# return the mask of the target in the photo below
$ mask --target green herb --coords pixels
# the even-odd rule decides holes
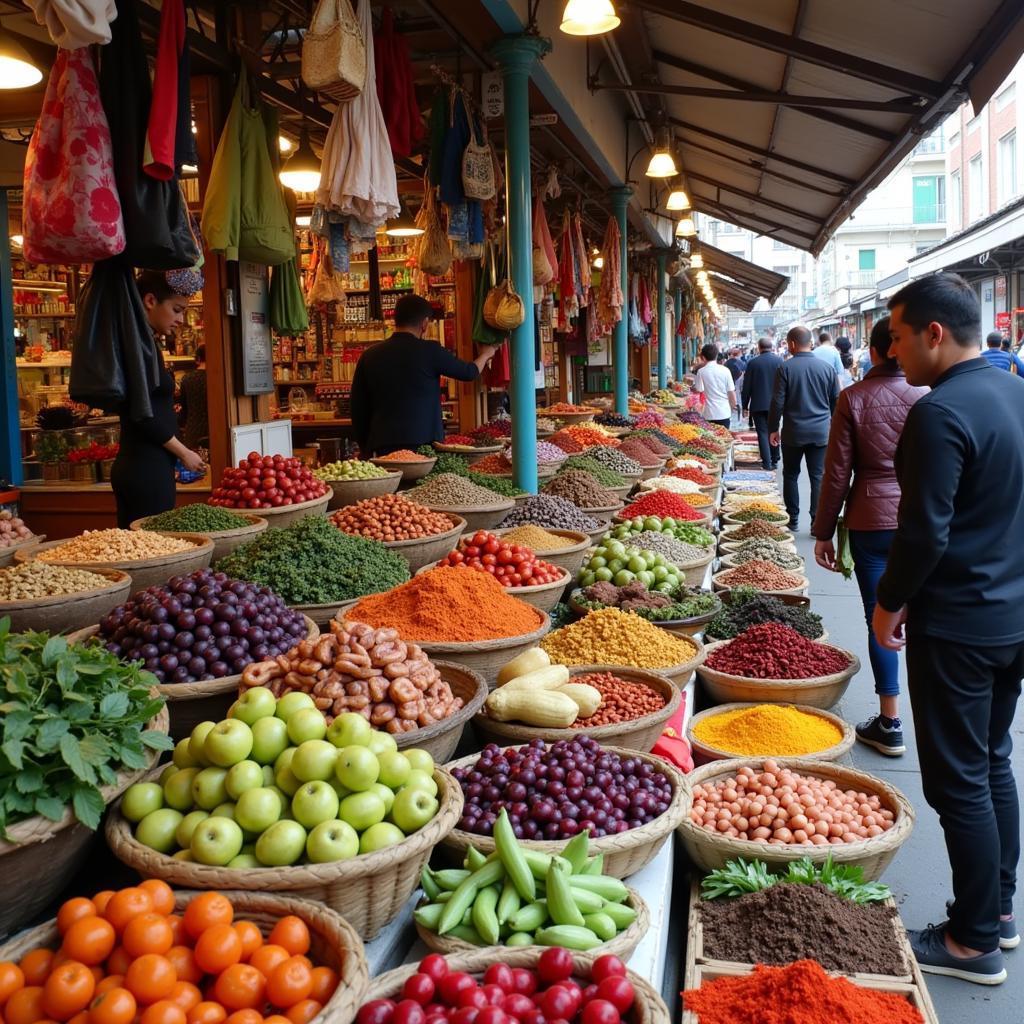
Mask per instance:
[[[45,464],[52,464],[60,462],[67,457],[69,450],[69,443],[66,435],[61,431],[52,431],[44,430],[37,433],[34,445],[34,452],[39,462]]]
[[[712,872],[702,881],[701,891],[703,899],[733,898],[766,889],[778,883],[801,884],[808,885],[820,883],[839,896],[859,904],[883,901],[891,897],[891,890],[883,883],[865,881],[862,868],[858,865],[835,864],[830,853],[819,867],[806,857],[790,863],[784,875],[773,875],[766,864],[759,860],[748,862],[741,858],[727,862],[725,867]]]
[[[419,482],[425,484],[443,473],[453,474],[470,479],[475,483],[506,497],[516,497],[527,493],[521,489],[516,487],[510,479],[480,473],[472,472],[469,462],[461,456],[450,452],[437,453],[431,446],[423,446],[416,451],[421,454],[429,454],[437,457],[437,461],[432,471]]]
[[[759,860],[748,862],[741,858],[727,862],[723,868],[711,872],[701,882],[701,894],[704,899],[732,898],[766,889],[778,882],[779,878],[771,873],[765,863]]]
[[[198,503],[190,503],[164,512],[149,518],[142,525],[148,531],[196,532],[211,533],[242,528],[250,525],[250,521],[244,516],[224,508]]]
[[[0,721],[0,834],[7,838],[8,826],[39,814],[57,822],[70,805],[77,819],[90,830],[97,827],[106,804],[99,788],[115,782],[118,771],[144,769],[149,763],[149,752],[173,749],[173,742],[166,734],[147,729],[146,724],[163,706],[165,701],[150,694],[156,680],[137,663],[123,663],[101,646],[68,644],[66,638],[37,632],[11,633],[9,618],[0,619]]]

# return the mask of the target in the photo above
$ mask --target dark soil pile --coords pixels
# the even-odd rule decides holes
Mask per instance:
[[[700,902],[705,958],[782,966],[801,959],[815,959],[828,970],[902,976],[909,971],[898,943],[894,925],[895,909],[881,904],[857,904],[841,897],[820,884],[808,885],[779,883],[766,890],[736,898]]]

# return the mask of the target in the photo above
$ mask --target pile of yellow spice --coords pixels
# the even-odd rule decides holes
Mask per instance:
[[[502,535],[503,540],[514,545],[524,546],[537,553],[549,552],[573,546],[574,542],[572,538],[562,537],[535,525],[524,525],[510,530]]]
[[[692,730],[694,738],[710,747],[738,756],[801,756],[820,752],[836,745],[842,740],[843,732],[837,725],[825,718],[789,705],[761,704],[724,711],[709,716],[694,724]]]
[[[606,608],[591,613],[574,623],[548,634],[540,643],[554,664],[571,665],[613,665],[650,669],[671,668],[691,660],[698,650],[692,641],[675,635],[635,615],[625,613],[616,608]]]

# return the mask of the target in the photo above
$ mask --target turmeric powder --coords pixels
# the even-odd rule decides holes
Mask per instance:
[[[828,749],[841,741],[843,732],[833,723],[823,717],[802,711],[790,705],[761,704],[711,715],[692,726],[695,738],[714,748],[739,756],[794,756],[807,755]]]
[[[642,668],[671,668],[691,660],[697,652],[696,645],[686,638],[678,637],[638,616],[623,612],[616,608],[605,608],[591,613],[578,621],[549,634],[541,642],[541,646],[550,656],[552,663],[570,666],[600,664]]]

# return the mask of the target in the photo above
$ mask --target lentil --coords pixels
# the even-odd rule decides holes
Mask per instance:
[[[601,486],[592,476],[581,470],[568,470],[557,475],[543,486],[542,493],[564,498],[583,509],[608,507],[620,503],[616,493]]]
[[[639,440],[649,448],[657,455],[666,457],[672,453],[674,449],[678,447],[679,442],[668,434],[656,429],[647,429],[630,435],[626,439],[635,438]]]
[[[695,656],[697,648],[691,641],[677,637],[637,616],[631,615],[614,608],[606,608],[592,613],[572,624],[547,635],[540,643],[554,663],[567,665],[612,664],[643,668],[669,668],[688,662]]]
[[[616,471],[607,468],[599,461],[591,457],[587,454],[567,457],[559,470],[559,474],[572,470],[578,470],[589,474],[602,486],[612,488],[627,486],[627,479]]]
[[[736,568],[726,570],[715,577],[715,582],[726,587],[749,585],[761,590],[770,591],[794,590],[805,586],[807,581],[805,577],[783,570],[773,563],[758,558]]]
[[[700,487],[708,487],[716,485],[718,482],[717,478],[700,470],[699,468],[691,466],[684,466],[669,471],[666,475],[670,478],[676,478],[694,483]]]
[[[790,535],[787,530],[780,528],[765,520],[753,519],[736,529],[723,533],[723,540],[740,541],[756,538],[764,538],[776,540],[788,540]]]
[[[566,454],[578,454],[584,450],[584,446],[580,444],[571,437],[560,430],[551,437],[550,441],[563,450]]]
[[[786,604],[778,598],[746,587],[739,587],[730,592],[730,601],[705,629],[705,636],[710,640],[730,639],[745,631],[749,626],[771,622],[776,622],[790,627],[809,639],[814,640],[823,636],[824,632],[821,617],[803,606]]]
[[[547,441],[541,440],[536,443],[536,461],[541,464],[562,462],[566,457],[565,451],[558,446]],[[500,454],[510,467],[512,460],[512,450],[509,446]]]
[[[507,499],[488,488],[480,486],[469,479],[453,474],[440,474],[425,481],[405,493],[409,499],[431,507],[461,507],[494,506],[506,503]]]
[[[513,544],[529,548],[538,553],[550,552],[566,548],[574,544],[571,538],[561,537],[537,526],[525,525],[513,529],[503,535],[503,539]]]
[[[573,503],[559,497],[547,495],[536,495],[517,505],[499,524],[500,528],[512,527],[529,524],[552,529],[561,529],[592,533],[599,529],[602,524],[597,520],[588,516]]]
[[[842,740],[843,733],[834,723],[823,717],[806,712],[790,705],[762,704],[722,712],[709,716],[692,726],[694,735],[704,743],[735,756],[802,756],[820,752],[836,745]]]
[[[39,553],[38,559],[45,562],[95,563],[139,561],[159,556],[187,551],[198,545],[192,540],[143,531],[136,531],[117,529],[107,529],[94,531],[85,531],[80,535]]]
[[[617,448],[605,445],[599,445],[587,450],[586,457],[595,461],[617,473],[627,476],[639,476],[644,469],[639,462]]]
[[[250,520],[245,516],[227,509],[199,503],[195,503],[174,508],[144,520],[141,526],[148,531],[158,531],[212,533],[243,528],[251,525]]]
[[[428,537],[451,531],[454,527],[448,516],[431,510],[399,494],[388,494],[365,499],[353,505],[338,509],[329,518],[332,524],[344,533],[384,542],[393,542]]]
[[[729,553],[729,559],[740,565],[755,559],[769,561],[784,569],[802,570],[804,566],[804,560],[790,548],[785,547],[767,538],[755,538],[744,542],[736,551]]]
[[[707,558],[710,552],[708,547],[703,547],[678,540],[669,533],[650,531],[645,531],[631,537],[630,543],[643,550],[650,550],[662,555],[673,564],[679,566],[686,566]]]
[[[382,456],[378,457],[378,461],[385,462],[417,462],[428,461],[433,456],[427,456],[408,449],[401,449]]]
[[[714,504],[714,500],[710,497],[698,491],[681,495],[683,501],[695,508],[702,509],[711,508]]]
[[[805,679],[836,674],[846,670],[850,663],[849,656],[836,648],[809,640],[791,628],[777,623],[766,623],[750,627],[734,639],[711,653],[704,662],[708,668],[733,675],[758,679]]]
[[[597,711],[587,718],[577,718],[570,728],[588,728],[632,721],[661,710],[666,704],[662,695],[645,684],[625,680],[609,672],[599,673],[588,673],[571,677],[570,682],[592,686],[601,693],[602,701]]]
[[[23,601],[53,596],[66,595],[108,587],[112,584],[107,578],[96,573],[68,567],[51,565],[37,560],[0,568],[0,601],[5,602]]]
[[[684,500],[684,496],[677,495],[662,491],[653,491],[642,496],[624,508],[619,514],[621,519],[651,516],[693,521],[704,519],[704,515]]]
[[[327,463],[313,471],[313,475],[322,481],[343,480],[357,480],[376,479],[388,476],[391,471],[367,461],[355,459]]]

